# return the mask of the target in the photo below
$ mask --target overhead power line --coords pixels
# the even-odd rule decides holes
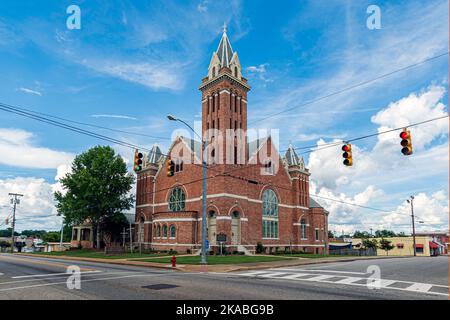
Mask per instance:
[[[418,62],[392,71],[371,79],[363,81],[358,83],[342,89],[320,97],[310,100],[302,104],[297,105],[280,111],[269,115],[260,119],[249,122],[249,125],[253,123],[259,122],[267,119],[275,117],[279,115],[307,105],[313,104],[314,103],[337,95],[371,83],[398,73],[415,67],[421,65],[425,63],[439,58],[449,54],[448,50],[447,52],[440,54]]]

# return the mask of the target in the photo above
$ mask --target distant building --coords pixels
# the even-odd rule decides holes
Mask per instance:
[[[409,236],[407,237],[386,237],[383,239],[390,241],[394,248],[387,252],[385,250],[378,248],[377,253],[378,256],[414,256],[413,236]],[[416,235],[416,256],[433,256],[437,255],[444,254],[443,248],[440,244],[435,242],[431,236],[425,235]],[[358,238],[352,238],[351,240],[352,248],[362,248],[362,239]],[[369,238],[372,239],[376,239],[380,243],[381,238]]]

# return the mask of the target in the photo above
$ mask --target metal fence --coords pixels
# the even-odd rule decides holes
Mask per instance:
[[[377,253],[376,249],[372,248],[362,249],[357,249],[343,248],[341,249],[334,249],[329,251],[330,256],[331,255],[340,255],[359,256],[375,256],[378,254]]]

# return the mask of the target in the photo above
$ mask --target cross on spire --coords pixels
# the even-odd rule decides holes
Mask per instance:
[[[227,31],[227,26],[226,22],[224,22],[223,29],[223,33],[226,33]]]

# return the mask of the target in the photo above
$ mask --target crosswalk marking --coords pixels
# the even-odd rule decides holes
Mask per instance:
[[[303,281],[328,283],[332,284],[365,287],[369,289],[377,288],[398,290],[420,293],[449,296],[447,293],[432,291],[433,287],[441,287],[448,288],[447,286],[412,282],[406,281],[386,279],[374,279],[367,277],[362,277],[346,276],[341,273],[337,274],[326,274],[295,272],[298,271],[316,271],[318,270],[296,269],[280,269],[263,270],[236,274],[239,276],[262,278],[267,278],[279,280],[284,280]],[[393,286],[392,285],[397,283],[410,284],[408,287],[404,288]],[[289,272],[274,272],[277,270],[286,270]],[[337,278],[340,280],[329,280],[332,278]]]
[[[317,275],[319,276],[315,276],[310,278],[303,279],[306,281],[320,281],[328,279],[335,277],[336,276],[330,275]]]
[[[352,284],[357,281],[362,280],[365,278],[357,277],[347,277],[338,281],[336,281],[336,283],[341,284]]]
[[[293,274],[287,275],[281,278],[286,279],[296,279],[302,277],[309,276],[312,274],[300,273],[295,273],[297,274]]]
[[[409,291],[427,292],[433,287],[433,285],[422,283],[415,283],[405,289]]]

